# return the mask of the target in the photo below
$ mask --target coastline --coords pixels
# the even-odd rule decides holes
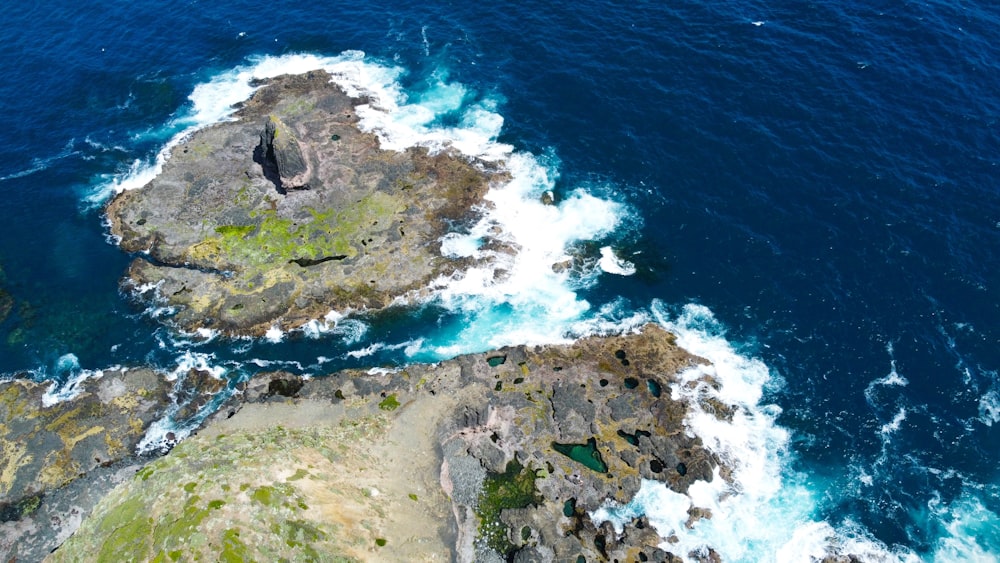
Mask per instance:
[[[535,348],[516,347],[458,358],[437,364],[415,364],[393,373],[372,375],[358,369],[303,381],[281,371],[252,380],[193,436],[150,464],[108,497],[54,557],[72,559],[77,552],[154,557],[162,544],[164,515],[109,536],[124,507],[142,506],[142,513],[180,515],[193,503],[203,504],[196,529],[207,538],[193,545],[204,555],[223,548],[224,530],[240,530],[266,551],[269,529],[287,528],[288,522],[309,522],[319,531],[301,549],[352,555],[356,560],[403,555],[418,560],[499,561],[515,555],[561,559],[579,554],[589,558],[663,556],[662,539],[638,518],[622,535],[588,516],[610,499],[626,503],[639,490],[641,478],[661,481],[682,494],[697,480],[725,479],[729,471],[682,428],[689,404],[670,399],[667,390],[678,382],[675,374],[705,361],[678,349],[671,334],[651,324],[639,334],[587,338],[573,344]],[[261,503],[253,491],[279,489],[286,499],[300,499],[306,510]],[[560,444],[583,444],[594,443],[591,453],[563,450]],[[707,510],[694,510],[690,522],[711,516]],[[179,483],[191,483],[187,491],[178,491]]]

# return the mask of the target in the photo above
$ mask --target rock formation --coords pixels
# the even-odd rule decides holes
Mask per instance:
[[[284,123],[277,115],[271,114],[267,118],[260,136],[260,142],[255,151],[255,157],[261,164],[264,175],[274,183],[279,192],[283,193],[287,190],[298,189],[307,189],[310,170],[297,137],[292,129]]]
[[[400,152],[380,150],[376,136],[360,131],[354,107],[363,101],[349,98],[331,82],[328,73],[317,71],[304,75],[279,77],[262,86],[238,111],[236,120],[202,129],[174,148],[160,175],[142,188],[121,193],[107,206],[107,216],[123,250],[137,254],[128,272],[129,288],[157,288],[144,297],[161,300],[178,310],[171,320],[186,331],[209,328],[236,335],[263,335],[272,325],[289,330],[335,310],[384,308],[398,297],[425,290],[431,280],[454,273],[467,264],[440,256],[439,237],[468,218],[498,175],[482,163],[472,163],[449,153],[429,154],[424,148]]]
[[[107,372],[102,377],[85,381],[76,399],[46,407],[42,400],[50,384],[39,384],[23,379],[0,382],[0,543],[0,554],[5,554],[2,560],[38,560],[71,534],[85,514],[111,487],[132,474],[144,461],[135,457],[136,447],[151,423],[164,415],[169,404],[168,395],[172,387],[161,375],[147,369]],[[133,467],[132,471],[119,472],[126,467]]]

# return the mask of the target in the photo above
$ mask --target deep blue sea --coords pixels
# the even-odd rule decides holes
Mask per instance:
[[[0,108],[5,119],[0,165],[0,282],[17,304],[0,329],[0,375],[57,380],[51,400],[72,394],[74,382],[113,366],[151,364],[180,377],[194,365],[235,381],[267,369],[319,375],[346,366],[395,366],[508,344],[551,342],[658,322],[678,332],[684,345],[713,360],[725,395],[748,413],[722,428],[694,415],[688,425],[738,470],[731,496],[706,485],[698,498],[679,499],[649,487],[628,507],[609,507],[606,515],[645,512],[665,537],[675,532],[685,550],[713,546],[726,561],[808,561],[825,553],[856,553],[871,561],[999,561],[1000,553],[1000,47],[1000,7],[984,0],[762,2],[758,0],[510,3],[435,2],[45,1],[14,3],[4,9],[4,56],[0,58]],[[491,223],[468,225],[449,242],[453,253],[475,253],[480,230],[496,224],[523,248],[507,282],[471,276],[440,287],[436,298],[379,316],[337,311],[300,331],[255,341],[179,333],[169,328],[169,312],[124,293],[119,283],[131,259],[108,237],[101,206],[116,190],[141,187],[180,136],[223,119],[251,90],[249,78],[323,67],[345,84],[376,96],[365,122],[389,146],[457,146],[469,155],[502,160],[513,172],[512,185],[495,187]],[[691,503],[711,508],[715,516],[688,530],[676,518]],[[556,274],[549,265],[565,253],[588,258],[577,272]],[[181,429],[191,421],[166,420],[158,428]],[[559,205],[537,202],[549,190]]]

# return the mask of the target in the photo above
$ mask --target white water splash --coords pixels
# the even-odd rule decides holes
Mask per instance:
[[[673,538],[659,547],[676,554],[705,556],[711,548],[727,562],[812,562],[829,555],[857,554],[867,561],[917,561],[915,554],[894,552],[846,524],[836,527],[813,516],[818,503],[817,493],[809,488],[802,476],[790,471],[789,433],[777,424],[778,407],[763,402],[764,392],[774,381],[763,362],[740,353],[725,338],[723,329],[706,307],[689,303],[674,314],[662,302],[655,301],[650,309],[657,322],[677,335],[677,345],[710,361],[712,365],[692,367],[678,375],[679,382],[671,386],[671,398],[687,401],[691,408],[684,422],[689,432],[696,436],[732,470],[731,484],[722,478],[717,468],[712,480],[694,482],[685,495],[668,490],[664,484],[645,480],[638,495],[624,507],[610,503],[591,515],[596,524],[609,519],[617,529],[643,513],[662,538]],[[700,398],[711,398],[736,407],[731,418],[723,421],[701,407]],[[687,510],[692,506],[709,509],[713,516],[687,527]],[[716,384],[705,383],[706,376]]]

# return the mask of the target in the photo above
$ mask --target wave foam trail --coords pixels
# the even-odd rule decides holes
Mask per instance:
[[[53,164],[58,161],[79,154],[79,151],[75,150],[75,139],[70,139],[62,151],[53,156],[42,158],[36,157],[31,159],[31,163],[30,167],[14,172],[3,175],[0,175],[0,182],[21,178],[28,176],[47,169]]]
[[[343,337],[345,344],[351,345],[360,341],[368,330],[368,325],[362,321],[346,317],[346,314],[335,311],[330,311],[321,319],[310,320],[299,329],[306,337],[315,339],[327,334],[333,334]]]
[[[673,313],[658,299],[651,305],[652,318],[676,335],[678,345],[694,354],[708,359],[712,364],[692,367],[678,375],[679,381],[671,387],[672,398],[686,401],[691,407],[685,422],[688,431],[702,440],[732,472],[728,482],[717,468],[711,482],[699,481],[691,485],[686,496],[669,490],[662,483],[644,482],[639,495],[624,507],[611,504],[591,514],[596,523],[610,519],[617,529],[636,516],[644,513],[662,538],[672,538],[659,547],[684,557],[694,553],[706,557],[710,548],[727,561],[810,561],[837,554],[864,553],[870,560],[885,561],[900,559],[879,543],[861,534],[813,518],[820,494],[807,486],[803,476],[790,470],[789,433],[775,423],[781,409],[773,405],[762,404],[765,389],[774,382],[762,361],[742,355],[724,337],[724,331],[707,307],[690,304]],[[713,399],[736,407],[730,420],[722,420],[703,408],[704,399]],[[687,526],[687,510],[691,505],[710,510],[712,516]]]

